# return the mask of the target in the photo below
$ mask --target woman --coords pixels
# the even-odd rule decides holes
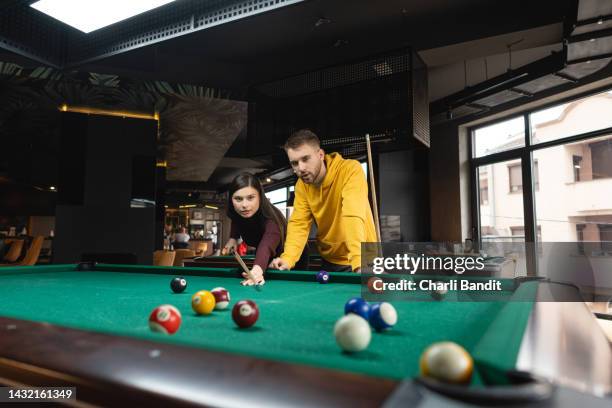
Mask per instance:
[[[247,173],[242,173],[233,180],[229,191],[227,216],[232,220],[230,238],[223,249],[222,254],[227,254],[236,251],[237,240],[240,236],[248,246],[257,247],[255,261],[251,271],[255,280],[251,280],[246,273],[242,273],[245,280],[240,283],[244,285],[251,285],[264,282],[263,274],[270,261],[281,254],[286,233],[286,220],[278,208],[273,206],[265,196],[261,183],[254,175]]]

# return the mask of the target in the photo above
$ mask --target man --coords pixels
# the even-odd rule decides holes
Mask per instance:
[[[189,243],[190,235],[185,231],[187,231],[185,227],[180,227],[179,232],[174,234],[173,243],[174,249],[185,249],[189,247],[188,241]]]
[[[308,130],[300,130],[290,136],[284,147],[294,172],[299,178],[295,188],[294,211],[288,223],[287,235],[283,254],[271,262],[271,267],[284,270],[293,268],[306,245],[313,218],[317,226],[317,245],[323,260],[322,269],[328,271],[352,271],[359,272],[361,267],[361,242],[377,242],[373,218],[368,199],[368,186],[361,166],[358,161],[343,159],[339,153],[325,154],[316,135]]]

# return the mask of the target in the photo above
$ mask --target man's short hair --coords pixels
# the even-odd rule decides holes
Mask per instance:
[[[300,147],[305,144],[309,144],[318,148],[320,148],[320,141],[316,134],[310,130],[306,129],[302,129],[293,133],[287,140],[284,146],[284,150],[292,149],[296,149]]]

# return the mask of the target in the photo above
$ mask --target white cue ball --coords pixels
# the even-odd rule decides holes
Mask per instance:
[[[367,321],[356,314],[351,313],[344,316],[337,321],[334,327],[334,334],[337,343],[344,351],[351,352],[356,352],[366,349],[371,340],[371,330]]]
[[[420,365],[421,375],[442,381],[452,383],[465,383],[469,382],[473,371],[473,360],[469,353],[461,346],[452,342],[447,341],[432,344],[421,354]]]

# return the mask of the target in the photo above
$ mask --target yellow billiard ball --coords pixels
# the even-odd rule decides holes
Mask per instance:
[[[198,314],[202,314],[206,315],[210,314],[213,310],[216,303],[214,295],[210,291],[202,290],[195,293],[192,297],[192,309]]]
[[[422,376],[431,378],[448,383],[464,384],[469,382],[471,378],[473,370],[473,360],[469,353],[461,346],[449,341],[435,343],[426,348],[422,354],[420,360],[420,370]]]

